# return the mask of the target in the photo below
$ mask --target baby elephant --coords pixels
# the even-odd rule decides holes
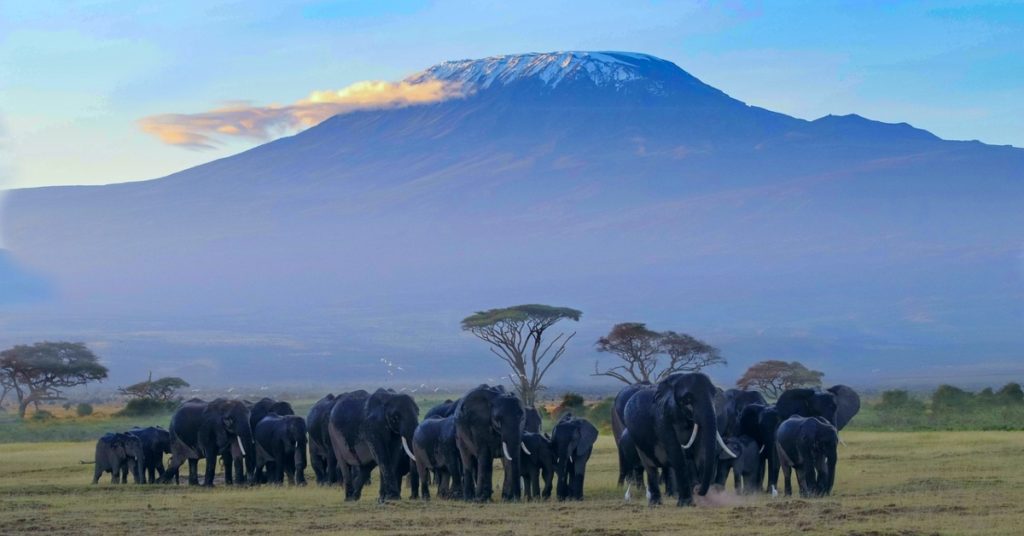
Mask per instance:
[[[557,496],[559,500],[571,499],[576,500],[582,500],[586,465],[592,452],[593,446],[598,436],[598,431],[588,420],[565,414],[555,426],[552,433],[552,442],[555,447],[558,478],[557,491]]]
[[[282,484],[286,475],[290,485],[306,485],[304,471],[307,464],[307,433],[305,419],[294,415],[282,416],[271,413],[261,419],[254,429],[254,435],[257,453],[256,459],[257,471],[267,468],[267,483]]]
[[[524,432],[522,439],[523,452],[521,456],[522,474],[524,481],[524,490],[527,500],[538,498],[548,499],[551,495],[552,489],[552,481],[556,465],[556,453],[549,437],[545,434],[529,432]],[[544,487],[542,492],[540,482],[543,477]]]
[[[745,435],[737,437],[731,437],[724,442],[737,457],[733,458],[719,448],[719,462],[716,483],[724,486],[730,470],[733,474],[734,486],[736,493],[750,494],[758,492],[760,488],[764,466],[761,462],[761,449],[753,438]]]
[[[135,484],[141,483],[141,475],[144,462],[144,453],[141,441],[137,436],[129,433],[108,433],[100,438],[96,444],[94,476],[92,484],[96,484],[104,472],[110,472],[112,476],[111,483],[126,483],[128,470],[131,469]]]
[[[835,427],[822,417],[806,417],[792,416],[779,426],[776,436],[776,444],[781,466],[784,472],[785,482],[785,496],[792,495],[791,479],[792,471],[796,469],[801,497],[808,497],[830,495],[834,482],[837,457],[838,434]]]

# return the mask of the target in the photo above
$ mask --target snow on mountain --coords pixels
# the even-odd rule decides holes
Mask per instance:
[[[474,60],[470,59],[444,62],[407,78],[410,83],[418,83],[430,79],[436,79],[458,82],[470,90],[484,90],[497,86],[506,86],[516,83],[529,82],[553,89],[568,81],[576,82],[585,81],[599,87],[612,87],[618,89],[632,82],[645,82],[648,91],[657,94],[664,92],[664,84],[680,80],[701,83],[674,64],[650,55],[626,52],[600,52],[566,51],[562,52],[516,54],[496,56]]]

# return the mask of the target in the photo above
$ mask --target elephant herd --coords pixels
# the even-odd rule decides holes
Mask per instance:
[[[219,457],[222,463],[225,484],[260,483],[305,485],[304,474],[308,459],[318,484],[342,487],[346,501],[358,500],[373,468],[378,470],[380,502],[400,499],[403,479],[407,477],[411,498],[430,499],[432,481],[438,497],[479,501],[491,500],[493,461],[500,458],[504,471],[501,498],[513,500],[551,497],[553,476],[558,475],[556,498],[582,500],[586,466],[599,433],[589,421],[566,414],[556,423],[550,434],[542,434],[540,414],[533,408],[525,408],[518,397],[499,386],[480,385],[454,401],[448,401],[429,410],[422,422],[413,397],[384,388],[372,393],[362,390],[324,397],[315,403],[305,419],[296,415],[288,403],[265,398],[254,404],[236,400],[187,400],[174,412],[168,430],[157,427],[105,435],[97,442],[95,484],[104,471],[112,472],[112,481],[124,483],[130,469],[139,483],[155,482],[177,482],[180,465],[189,462],[188,484],[199,485],[198,461],[206,460],[202,486],[213,486]],[[167,468],[162,463],[165,454],[172,455]]]
[[[799,388],[784,391],[774,405],[769,405],[761,394],[755,391],[716,389],[705,374],[672,374],[657,384],[637,384],[626,387],[618,394],[613,405],[612,426],[619,457],[619,485],[626,484],[626,499],[630,499],[632,486],[644,487],[645,477],[649,504],[660,504],[662,484],[668,494],[676,496],[678,505],[693,505],[693,490],[703,497],[713,484],[724,485],[731,471],[737,493],[752,493],[763,490],[776,496],[779,472],[784,471],[786,496],[792,493],[791,477],[795,469],[801,496],[810,497],[830,494],[834,484],[840,431],[860,409],[859,395],[849,387],[837,385],[823,391]]]

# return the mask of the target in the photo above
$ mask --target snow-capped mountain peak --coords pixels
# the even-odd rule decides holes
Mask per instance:
[[[626,52],[607,52],[565,51],[563,52],[534,53],[494,56],[482,59],[447,61],[410,76],[405,80],[415,83],[436,79],[460,83],[466,90],[476,91],[530,81],[552,89],[569,82],[588,82],[598,87],[620,88],[632,82],[645,82],[648,90],[655,93],[661,93],[665,83],[680,80],[712,89],[706,86],[672,63],[650,55]]]

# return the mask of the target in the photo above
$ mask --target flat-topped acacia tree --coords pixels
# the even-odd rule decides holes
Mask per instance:
[[[534,407],[539,390],[543,389],[542,380],[545,374],[555,362],[564,355],[567,343],[575,336],[575,332],[567,335],[563,331],[545,344],[544,339],[545,332],[554,325],[564,319],[579,321],[583,312],[571,308],[534,304],[527,304],[478,312],[463,319],[461,323],[462,328],[490,345],[490,351],[510,366],[513,372],[510,377],[513,385],[526,406]]]

